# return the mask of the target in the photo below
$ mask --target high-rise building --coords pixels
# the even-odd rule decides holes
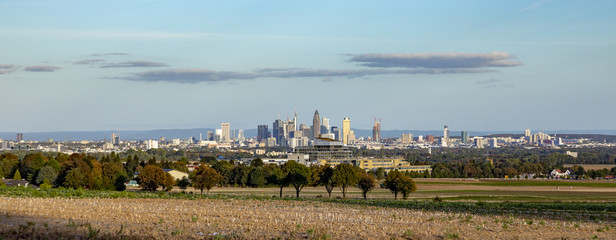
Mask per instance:
[[[321,127],[320,116],[318,112],[318,110],[316,110],[314,115],[313,118],[313,128],[312,126],[313,132],[313,139],[316,139],[320,137],[321,131]]]
[[[527,136],[527,138],[531,136],[531,132],[530,129],[525,129],[524,132],[526,138]]]
[[[431,143],[435,141],[435,136],[431,135],[427,135],[426,137],[426,141]]]
[[[448,126],[446,125],[444,125],[443,138],[446,140],[448,140],[450,136]]]
[[[380,120],[375,119],[373,130],[373,140],[376,142],[380,142],[381,140],[380,124],[381,124]]]
[[[17,133],[16,136],[16,142],[19,142],[23,140],[23,134],[21,133]]]
[[[115,133],[112,133],[111,138],[111,144],[116,145],[118,145],[120,141],[119,139],[119,135]]]
[[[150,139],[146,141],[146,149],[157,149],[158,147],[158,141]]]
[[[207,140],[210,141],[214,141],[215,137],[213,132],[212,131],[208,131],[207,136]]]
[[[468,140],[469,136],[467,131],[461,131],[461,142],[462,144],[466,144]]]
[[[258,125],[257,140],[260,144],[261,143],[265,141],[266,141],[269,136],[269,134],[268,125]]]
[[[221,126],[222,131],[221,136],[221,142],[223,143],[227,143],[231,141],[230,124],[231,123],[222,123]]]
[[[341,136],[340,129],[336,126],[332,126],[330,131],[333,135],[334,133],[334,139],[338,141],[341,141]]]
[[[239,130],[238,131],[238,138],[237,136],[238,141],[244,141],[245,138],[244,131],[245,130],[241,129]]]
[[[330,126],[329,119],[324,117],[323,116],[322,120],[320,133],[322,134],[326,134],[330,133]]]
[[[413,134],[404,134],[403,132],[401,139],[402,144],[408,144],[412,142],[413,140]]]
[[[294,131],[298,131],[298,127],[297,116],[297,112],[295,111],[293,122],[294,122]]]
[[[273,132],[272,137],[276,139],[276,144],[280,146],[284,146],[286,141],[285,133],[287,122],[280,119],[278,119],[274,121],[273,125],[272,134]]]
[[[350,118],[345,118],[343,119],[342,136],[343,144],[349,144],[349,141],[348,136],[350,133],[350,129],[351,123]]]

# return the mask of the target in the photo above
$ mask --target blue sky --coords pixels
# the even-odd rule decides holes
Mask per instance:
[[[616,129],[615,82],[613,71],[616,49],[616,1],[396,1],[190,1],[32,1],[0,0],[0,86],[3,102],[0,131],[127,130],[218,127],[221,122],[230,122],[233,128],[255,128],[259,124],[270,124],[278,116],[285,118],[297,110],[300,122],[309,123],[316,108],[335,125],[341,126],[343,117],[350,117],[354,128],[370,129],[375,117],[382,118],[382,129],[439,129],[446,123],[451,129],[475,131],[539,129],[566,130]]]

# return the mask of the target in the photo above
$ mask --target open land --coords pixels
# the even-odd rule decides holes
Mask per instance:
[[[338,188],[328,201],[324,188],[305,188],[301,194],[304,199],[272,198],[278,194],[279,188],[213,188],[209,196],[177,193],[162,193],[70,191],[73,195],[49,194],[36,190],[10,193],[6,190],[0,190],[0,236],[7,238],[98,238],[128,238],[223,239],[227,238],[246,239],[450,239],[562,239],[616,239],[616,188],[608,181],[600,182],[568,181],[570,188],[557,182],[486,180],[416,179],[419,189],[407,200],[392,201],[393,195],[388,190],[379,188],[368,194],[371,199],[360,199],[360,192],[352,187],[347,200],[334,198],[341,196]],[[293,188],[285,188],[282,195],[294,196]],[[438,195],[441,202],[432,201]]]

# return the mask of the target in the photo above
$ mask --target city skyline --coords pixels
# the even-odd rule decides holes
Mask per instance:
[[[616,19],[613,15],[616,1],[596,1],[591,4],[575,1],[459,1],[374,3],[370,2],[321,2],[317,3],[283,2],[119,1],[87,2],[73,1],[0,1],[0,36],[3,40],[0,49],[0,87],[3,91],[5,117],[0,123],[0,132],[39,132],[215,128],[222,123],[231,123],[234,129],[254,129],[260,124],[270,125],[276,116],[292,119],[294,111],[299,112],[296,123],[311,123],[315,109],[330,120],[330,125],[343,128],[342,120],[349,116],[355,129],[373,129],[375,115],[383,119],[381,130],[403,129],[438,130],[445,124],[464,131],[520,131],[526,128],[552,130],[616,130],[612,91],[616,86],[611,68],[616,49]]]

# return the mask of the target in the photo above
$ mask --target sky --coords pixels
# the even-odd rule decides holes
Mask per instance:
[[[317,110],[335,126],[341,126],[343,117],[349,117],[353,128],[371,129],[375,118],[381,118],[383,130],[403,129],[424,130],[440,129],[445,125],[454,130],[489,131],[534,129],[569,130],[616,129],[616,81],[614,72],[616,49],[616,1],[539,0],[499,1],[247,1],[115,0],[97,1],[71,0],[0,0],[0,95],[2,100],[0,132],[137,130],[160,129],[215,128],[228,121],[233,129],[251,129],[260,124],[271,124],[277,118],[291,118],[297,110],[299,122],[311,125],[313,112]]]

